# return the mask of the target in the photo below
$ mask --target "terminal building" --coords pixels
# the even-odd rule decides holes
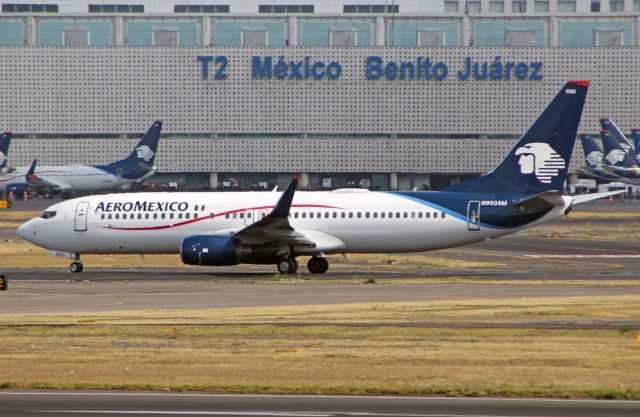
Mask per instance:
[[[107,0],[0,0],[0,128],[15,132],[8,161],[13,165],[28,165],[35,157],[43,164],[100,163],[121,159],[155,118],[165,121],[157,159],[157,182],[171,182],[190,189],[267,188],[286,183],[292,174],[299,174],[304,188],[365,187],[375,189],[437,189],[493,169],[568,79],[587,79],[592,82],[580,129],[598,134],[600,116],[610,116],[624,131],[640,126],[637,98],[640,91],[640,0],[307,0]],[[578,143],[571,164],[573,182],[584,160]]]

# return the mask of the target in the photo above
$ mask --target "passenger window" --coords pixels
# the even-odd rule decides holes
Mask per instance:
[[[425,214],[425,218],[430,218],[430,212],[426,212]]]
[[[388,218],[392,218],[393,217],[393,213],[391,212],[388,213]]]
[[[346,218],[346,213],[344,212],[341,213],[341,218],[344,218],[342,219]]]
[[[174,219],[174,213],[170,213],[169,216],[170,219]]]
[[[247,212],[246,215],[247,218],[251,218],[252,217],[252,213],[251,212]]]
[[[321,218],[322,217],[320,212],[317,213],[317,218]]]
[[[127,219],[128,217],[126,213],[125,212],[122,216],[123,219]]]
[[[349,212],[349,218],[353,218],[353,212]]]
[[[437,218],[438,217],[438,213],[436,212],[433,213],[433,218]]]
[[[101,215],[101,219],[105,219],[105,215],[103,212]]]
[[[239,214],[239,218],[242,219],[244,218],[244,213],[242,212],[240,213]]]
[[[156,213],[153,214],[153,219],[157,219],[158,218],[158,214]]]
[[[226,213],[225,216],[226,219],[229,219],[230,215],[229,213]],[[189,218],[188,216],[190,215],[187,213],[187,217],[185,218]]]
[[[183,213],[178,213],[178,219],[182,219],[183,217]]]
[[[210,219],[214,219],[215,217],[215,213],[210,213]]]
[[[416,216],[415,217],[415,212],[411,212],[411,218],[415,218]]]
[[[165,219],[166,215],[164,212],[162,213],[161,214],[161,219]]]
[[[138,219],[142,219],[142,214],[140,213],[138,213],[137,217]]]
[[[406,212],[404,212],[403,215],[404,218],[408,218],[408,213]]]
[[[294,218],[298,219],[297,218],[299,217],[299,213],[297,212],[294,213]]]
[[[444,212],[441,213],[441,218],[445,219],[444,218],[446,217],[446,213]]]
[[[394,217],[399,218],[400,218],[400,213],[398,212],[396,212],[396,216]]]
[[[418,212],[418,218],[422,218],[422,212]]]
[[[387,214],[385,212],[381,212],[380,214],[381,218],[385,218],[385,214]]]
[[[373,212],[373,218],[377,218],[378,217],[378,213],[377,212]]]
[[[145,219],[149,219],[149,213],[146,213],[145,215]]]
[[[339,214],[337,212],[333,212],[333,218],[337,218],[337,214]]]
[[[329,212],[325,212],[325,218],[329,218]]]
[[[314,218],[314,213],[312,212],[309,213],[309,218]]]
[[[190,213],[185,213],[185,219],[190,219]]]
[[[303,212],[302,214],[302,218],[306,218],[306,212]]]
[[[357,218],[361,218],[362,217],[362,213],[361,212],[357,212]]]
[[[233,219],[236,219],[237,217],[237,213],[233,213],[232,216]]]
[[[116,213],[115,215],[115,219],[119,219],[119,213]]]
[[[365,218],[370,218],[370,213],[368,212],[365,213]]]
[[[110,212],[108,215],[108,219],[112,219],[112,215]]]

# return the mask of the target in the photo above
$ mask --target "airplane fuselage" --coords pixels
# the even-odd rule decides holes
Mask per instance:
[[[36,168],[35,175],[46,183],[33,188],[48,189],[58,191],[67,191],[86,192],[112,190],[126,184],[141,180],[143,178],[133,179],[126,179],[95,166],[83,165],[71,165],[67,166],[42,166]],[[6,191],[8,186],[18,186],[27,187],[27,182],[24,175],[29,171],[29,167],[18,167],[14,172],[0,175],[0,191]],[[154,172],[150,172],[148,176]]]
[[[562,197],[563,205],[523,213],[513,204],[521,196],[490,194],[431,192],[409,193],[346,191],[335,192],[296,192],[288,220],[293,228],[317,243],[312,247],[302,245],[291,248],[298,255],[357,252],[361,253],[426,251],[458,246],[504,235],[562,216],[571,204],[571,198]],[[65,201],[47,209],[55,214],[48,218],[35,218],[21,226],[18,233],[24,238],[48,249],[72,253],[178,253],[185,238],[196,235],[230,236],[267,215],[273,208],[281,194],[274,192],[247,192],[231,193],[211,192],[207,193],[147,193],[92,196]],[[262,242],[257,241],[252,244],[258,248]]]

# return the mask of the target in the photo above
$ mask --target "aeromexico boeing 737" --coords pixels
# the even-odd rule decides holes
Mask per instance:
[[[162,126],[162,121],[155,121],[127,158],[107,165],[36,166],[34,174],[27,176],[27,174],[32,167],[18,167],[13,172],[0,175],[0,191],[12,191],[18,194],[28,190],[35,190],[41,192],[51,192],[67,194],[80,191],[91,192],[115,189],[125,184],[141,181],[155,173],[154,162]]]
[[[79,255],[87,253],[179,253],[185,264],[219,266],[243,263],[275,264],[281,273],[297,272],[297,256],[311,256],[306,267],[313,273],[325,273],[329,266],[325,254],[346,253],[389,253],[426,251],[454,247],[508,234],[564,216],[574,204],[610,195],[617,192],[573,197],[561,196],[589,83],[585,81],[570,81],[565,85],[499,166],[490,173],[439,192],[372,192],[365,190],[338,190],[330,192],[296,192],[297,178],[293,179],[284,192],[147,193],[94,196],[66,201],[49,207],[40,217],[32,219],[19,227],[18,234],[24,239],[72,258],[71,272],[82,271]]]
[[[606,181],[623,181],[622,177],[615,175],[608,169],[603,166],[608,164],[604,156],[604,152],[590,135],[586,133],[580,133],[586,164],[583,168],[584,173]]]
[[[640,168],[636,162],[633,149],[627,149],[624,142],[620,142],[609,130],[601,130],[601,136],[606,160],[607,164],[603,165],[603,168],[610,173],[620,178],[619,180],[626,183],[640,185]]]

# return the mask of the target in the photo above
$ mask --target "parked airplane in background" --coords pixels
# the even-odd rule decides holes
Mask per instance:
[[[11,132],[4,132],[0,137],[0,174],[10,173],[14,171],[14,169],[7,166],[8,152],[11,140],[12,134]]]
[[[636,163],[637,161],[640,165],[640,129],[634,128],[632,130],[631,128],[632,139],[634,144]]]
[[[337,190],[330,192],[296,192],[297,178],[293,179],[284,192],[141,193],[92,196],[61,202],[46,209],[41,216],[22,224],[17,232],[24,239],[72,258],[71,272],[81,272],[80,254],[89,253],[179,253],[185,264],[217,266],[242,263],[275,264],[281,273],[295,273],[298,268],[297,256],[311,256],[306,267],[313,273],[325,273],[329,266],[325,254],[414,252],[449,248],[510,234],[566,215],[575,204],[618,193],[620,191],[573,197],[560,195],[563,189],[589,82],[571,81],[565,85],[499,166],[488,174],[437,192],[373,192],[366,190]]]
[[[0,191],[11,191],[20,194],[28,190],[33,190],[43,193],[49,192],[67,194],[80,191],[91,192],[115,189],[125,184],[138,182],[154,174],[155,170],[154,162],[162,126],[162,121],[155,121],[127,158],[108,165],[98,165],[38,166],[33,174],[27,179],[26,175],[31,167],[19,167],[9,174],[0,175]]]
[[[614,139],[618,141],[621,149],[625,151],[625,153],[631,153],[634,149],[631,143],[622,132],[615,124],[611,119],[607,118],[601,118],[600,122],[602,130],[610,131]]]
[[[607,164],[603,165],[602,168],[612,174],[619,177],[619,181],[631,184],[640,185],[640,167],[637,165],[633,149],[627,150],[625,144],[618,141],[609,130],[601,130],[601,136],[606,160]]]
[[[608,163],[604,158],[604,152],[590,135],[586,133],[580,134],[586,164],[583,168],[584,173],[606,181],[621,181],[622,178],[613,174],[602,166]]]

